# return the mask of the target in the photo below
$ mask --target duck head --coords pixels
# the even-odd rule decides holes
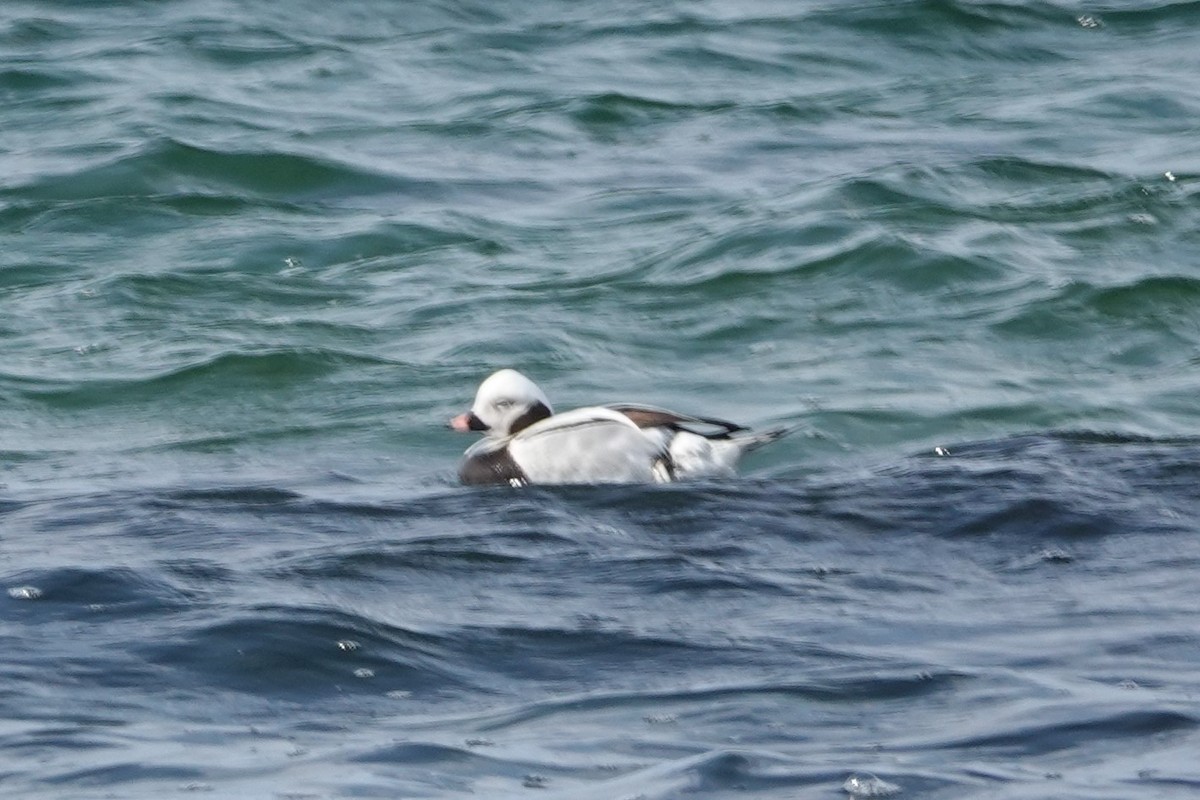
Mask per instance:
[[[450,419],[449,427],[458,432],[474,431],[482,432],[491,437],[502,438],[513,435],[533,424],[552,415],[553,411],[548,400],[540,388],[526,376],[512,369],[502,369],[488,377],[480,386],[470,411]]]

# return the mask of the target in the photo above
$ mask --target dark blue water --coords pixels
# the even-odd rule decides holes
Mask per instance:
[[[1200,94],[1197,2],[1055,3],[906,0],[879,2],[424,3],[227,0],[14,1],[0,11],[0,789],[21,798],[771,798],[1189,798],[1200,795],[1200,438]],[[531,374],[559,407],[630,399],[797,433],[747,458],[741,479],[657,487],[461,488],[453,476],[468,441],[444,429],[489,372],[510,365]]]
[[[3,628],[5,783],[23,795],[152,797],[201,790],[236,796],[517,796],[535,787],[562,797],[836,796],[845,780],[872,776],[915,796],[1188,797],[1200,787],[1194,754],[1200,735],[1194,578],[1200,559],[1193,512],[1200,500],[1200,444],[1054,434],[963,446],[949,457],[913,456],[876,469],[690,486],[465,491],[451,488],[383,500],[343,502],[266,486],[201,486],[7,503],[4,514],[7,598]]]

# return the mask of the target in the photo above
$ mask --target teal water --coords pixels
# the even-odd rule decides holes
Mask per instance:
[[[0,570],[4,727],[19,754],[0,757],[0,776],[32,797],[162,796],[191,789],[241,796],[510,796],[543,789],[564,796],[838,796],[848,776],[874,772],[913,796],[1181,797],[1195,791],[1200,641],[1195,625],[1200,334],[1200,3],[863,2],[437,3],[179,0],[78,3],[28,0],[0,11]],[[458,488],[454,468],[468,442],[443,429],[488,373],[505,365],[533,375],[559,407],[628,399],[799,432],[747,460],[744,481],[665,490],[501,494]]]

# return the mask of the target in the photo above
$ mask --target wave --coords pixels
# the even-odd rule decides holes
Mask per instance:
[[[461,692],[471,684],[455,666],[444,637],[367,619],[360,615],[324,608],[260,606],[242,609],[222,619],[193,625],[169,642],[143,644],[139,650],[149,663],[186,670],[202,685],[216,685],[228,690],[271,694],[281,698],[301,698],[355,691],[378,697],[380,682],[406,691]]]
[[[389,365],[394,362],[366,354],[318,348],[290,347],[258,350],[253,352],[233,351],[221,352],[187,364],[151,372],[135,377],[95,378],[60,380],[34,375],[0,375],[0,381],[8,384],[24,397],[61,408],[93,408],[159,397],[163,394],[185,391],[211,392],[224,397],[232,388],[278,389],[330,375],[349,366]]]
[[[1075,340],[1079,336],[1081,327],[1113,332],[1113,326],[1171,333],[1184,341],[1191,341],[1191,310],[1200,295],[1200,280],[1186,275],[1147,275],[1125,285],[1099,285],[1083,281],[1073,281],[1049,292],[1044,297],[1028,300],[993,326],[994,330],[1009,336]]]
[[[770,581],[742,583],[736,572],[723,574],[715,565],[746,553],[737,540],[703,538],[740,519],[752,518],[760,534],[778,534],[794,541],[821,540],[819,519],[868,533],[911,531],[954,537],[1003,532],[1038,541],[1043,533],[1103,536],[1139,514],[1138,528],[1172,530],[1188,522],[1170,513],[1200,497],[1200,439],[1154,438],[1120,433],[1069,430],[959,443],[870,467],[807,467],[792,478],[787,467],[775,467],[779,477],[686,483],[661,486],[531,487],[525,490],[444,488],[396,494],[381,485],[357,496],[384,493],[378,500],[336,500],[338,485],[314,495],[281,485],[192,486],[80,499],[81,504],[240,515],[270,511],[303,526],[331,518],[347,525],[398,525],[406,532],[385,549],[352,545],[325,553],[291,557],[279,565],[279,577],[363,577],[363,570],[464,568],[491,571],[522,563],[536,565],[524,553],[546,548],[568,552],[640,531],[687,529],[695,538],[669,553],[618,550],[605,554],[606,569],[626,580],[682,579],[692,570],[713,580],[678,584],[680,590],[774,591]],[[481,526],[477,533],[448,537],[439,530],[450,519]],[[234,359],[232,368],[256,362]]]
[[[1148,736],[1176,734],[1181,731],[1194,731],[1200,728],[1200,718],[1174,709],[1114,708],[1084,716],[1078,706],[1065,709],[1042,709],[1040,721],[1032,723],[1026,720],[992,720],[980,734],[940,742],[933,746],[949,749],[966,749],[974,751],[1000,751],[1012,757],[1028,757],[1052,753],[1062,750],[1083,748],[1097,740],[1124,739],[1139,741]],[[1067,719],[1056,721],[1045,718],[1062,715]]]
[[[1011,759],[1087,759],[1129,746],[1165,767],[1156,780],[1187,780],[1187,758],[1138,744],[1200,730],[1194,710],[1176,697],[1189,691],[1195,507],[1200,501],[1200,440],[1072,430],[958,443],[880,465],[809,470],[803,476],[656,486],[413,489],[389,480],[352,499],[334,482],[315,488],[276,483],[201,482],[0,504],[6,553],[21,569],[2,573],[9,627],[0,701],[16,709],[11,739],[22,754],[46,747],[96,754],[89,760],[29,761],[28,779],[125,784],[121,766],[147,733],[132,720],[152,709],[186,725],[188,746],[150,760],[168,781],[244,780],[197,764],[239,741],[281,756],[253,766],[276,785],[347,762],[419,793],[445,793],[447,784],[491,796],[533,788],[572,797],[753,789],[766,795],[836,789],[851,776],[873,774],[907,792],[966,791],[1003,783],[1042,785],[1045,760],[1026,770]],[[31,718],[30,690],[67,684],[73,711]],[[80,708],[103,709],[111,722],[63,723]],[[987,709],[986,715],[955,716],[962,707]]]
[[[1105,22],[1132,31],[1151,30],[1158,31],[1169,25],[1174,26],[1181,34],[1185,34],[1186,29],[1200,23],[1200,3],[1195,0],[1167,0],[1158,2],[1148,2],[1137,8],[1130,7],[1125,4],[1100,4],[1096,9],[1099,18]]]
[[[0,69],[0,91],[4,91],[20,100],[22,95],[27,94],[34,97],[48,91],[64,90],[78,85],[83,76],[78,74],[67,74],[60,70],[42,69],[27,67],[11,67]]]
[[[226,150],[186,143],[167,137],[159,137],[133,149],[66,173],[40,175],[21,186],[7,188],[3,194],[18,194],[25,199],[64,201],[134,196],[187,195],[189,186],[222,186],[236,197],[252,196],[267,198],[274,202],[313,201],[321,196],[340,197],[349,194],[414,191],[427,192],[437,188],[426,182],[366,170],[320,156],[274,151],[251,152]]]

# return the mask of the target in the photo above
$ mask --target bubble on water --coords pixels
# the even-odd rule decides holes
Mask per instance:
[[[353,676],[360,678],[371,678],[375,676],[375,670],[368,668],[358,668],[353,671]]]
[[[1037,555],[1040,560],[1044,562],[1055,563],[1071,563],[1074,559],[1072,555],[1063,549],[1056,547],[1049,547],[1041,550]]]
[[[545,788],[549,781],[548,777],[538,774],[531,774],[533,773],[525,775],[522,784],[525,788]]]
[[[1132,690],[1140,688],[1139,684],[1135,681],[1131,679],[1125,679],[1118,685],[1123,689]]]
[[[872,798],[891,797],[901,792],[901,788],[897,785],[884,780],[870,774],[863,776],[853,774],[847,778],[842,787],[845,792],[856,798]]]
[[[189,792],[210,792],[214,790],[214,788],[211,784],[196,782],[184,784],[184,785],[180,787],[182,791]]]
[[[385,696],[390,699],[397,700],[406,700],[412,698],[412,692],[404,690],[392,690],[385,693]]]
[[[1103,23],[1099,18],[1092,15],[1080,15],[1076,21],[1082,27],[1088,29],[1094,29],[1102,27]]]
[[[950,455],[950,451],[946,448],[942,446],[935,446],[934,451],[935,455],[943,457],[947,457]]]
[[[1177,180],[1176,176],[1170,171],[1164,172],[1164,176],[1168,181],[1173,182]]]
[[[19,600],[35,600],[41,598],[43,593],[38,587],[32,586],[21,586],[17,587],[12,587],[7,590],[10,597]]]
[[[651,725],[672,724],[677,723],[677,717],[673,714],[652,714],[644,717],[644,721]]]
[[[346,652],[352,652],[360,649],[361,646],[357,641],[345,639],[337,641],[336,645],[339,650]]]

